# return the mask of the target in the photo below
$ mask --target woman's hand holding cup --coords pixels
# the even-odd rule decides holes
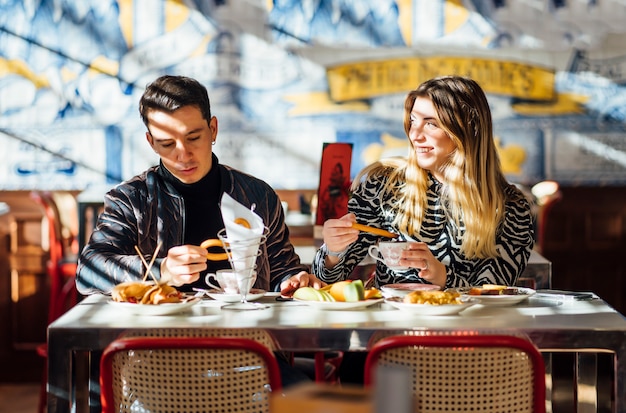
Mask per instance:
[[[383,262],[386,266],[395,271],[406,270],[410,268],[414,268],[419,269],[419,276],[433,284],[437,285],[443,288],[446,284],[447,276],[446,266],[436,259],[426,244],[422,242],[383,241],[376,245],[369,246],[368,254],[378,261]]]
[[[402,265],[401,260],[405,257],[403,256],[405,249],[406,251],[410,242],[398,241],[384,241],[379,243],[376,245],[371,245],[368,250],[369,255],[376,260],[381,262],[394,271],[405,270],[409,269],[409,265]]]

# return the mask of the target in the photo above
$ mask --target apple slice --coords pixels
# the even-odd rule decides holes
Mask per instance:
[[[343,288],[343,295],[346,302],[350,302],[363,301],[364,299],[364,286],[362,280],[358,279],[346,284]]]

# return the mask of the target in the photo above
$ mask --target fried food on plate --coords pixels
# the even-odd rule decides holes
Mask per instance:
[[[460,294],[456,292],[441,291],[433,290],[418,290],[408,293],[403,299],[403,303],[418,304],[429,304],[433,305],[452,304],[461,304]]]
[[[180,302],[180,294],[174,287],[164,284],[160,285],[156,285],[149,289],[141,300],[141,304],[151,304],[172,303],[176,303]]]
[[[119,302],[126,302],[137,303],[141,301],[145,294],[153,285],[147,283],[141,282],[123,282],[113,287],[112,292],[112,300]]]
[[[125,282],[115,286],[112,290],[112,299],[117,302],[125,302],[141,304],[177,303],[181,301],[182,295],[176,288],[165,284],[156,285],[143,282]]]
[[[513,287],[509,287],[504,285],[487,284],[480,286],[471,288],[467,294],[477,296],[484,295],[516,295],[519,293],[517,288]]]

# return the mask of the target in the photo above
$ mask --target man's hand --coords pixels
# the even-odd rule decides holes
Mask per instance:
[[[326,285],[326,283],[318,279],[315,275],[304,272],[306,271],[301,271],[301,272],[291,277],[287,280],[283,281],[280,286],[281,288],[281,295],[288,297],[292,296],[295,291],[299,288],[309,286],[317,289],[321,288]]]
[[[207,250],[198,246],[188,245],[184,245],[169,248],[167,257],[161,262],[161,278],[162,282],[166,282],[171,285],[178,286],[195,282],[199,279],[200,273],[207,268],[206,259]]]

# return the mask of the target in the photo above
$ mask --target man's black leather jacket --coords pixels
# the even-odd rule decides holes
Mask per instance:
[[[152,268],[155,277],[160,277],[160,265],[170,247],[183,244],[185,220],[183,199],[172,186],[163,179],[161,166],[156,166],[114,188],[104,196],[104,211],[99,217],[89,242],[82,251],[79,259],[76,282],[78,291],[85,295],[100,292],[109,293],[114,285],[127,281],[136,281],[142,279],[145,269],[135,249],[137,245],[148,261],[160,240],[162,245]],[[284,220],[284,215],[280,201],[274,190],[263,181],[227,166],[215,163],[221,169],[222,189],[237,201],[248,208],[255,204],[255,211],[263,220],[269,231],[266,243],[262,245],[261,259],[257,262],[257,280],[254,287],[270,291],[279,291],[281,282],[301,271],[310,271],[308,266],[301,264],[289,239],[289,232]]]

